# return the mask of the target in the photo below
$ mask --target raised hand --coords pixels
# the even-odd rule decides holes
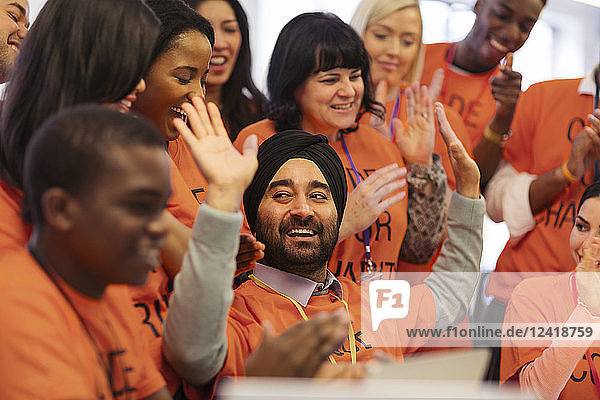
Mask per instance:
[[[394,119],[392,123],[396,132],[396,142],[402,153],[406,161],[427,166],[432,165],[432,154],[434,145],[435,129],[431,99],[426,86],[421,86],[417,82],[405,90],[407,102],[407,118],[406,129],[399,119]]]
[[[341,241],[354,234],[362,231],[369,227],[385,210],[403,199],[407,195],[405,190],[394,193],[406,186],[406,168],[399,168],[397,164],[391,164],[376,171],[367,178],[359,183],[355,189],[349,195],[340,229],[338,241]]]
[[[438,68],[434,73],[428,88],[429,94],[432,101],[436,101],[440,95],[443,87],[443,82],[445,77],[443,68]]]
[[[573,139],[571,153],[567,165],[569,172],[579,179],[583,176],[588,169],[591,168],[594,162],[600,160],[600,109],[596,109],[593,115],[588,115],[589,126],[587,126]]]
[[[238,253],[236,257],[237,268],[236,273],[241,273],[252,269],[256,266],[256,262],[264,257],[264,253],[265,245],[261,242],[256,240],[256,239],[252,234],[246,233],[241,233]]]
[[[209,103],[207,107],[199,96],[193,96],[189,102],[185,102],[182,107],[188,117],[189,127],[182,119],[174,118],[174,125],[181,135],[189,148],[201,172],[208,182],[206,202],[213,207],[222,210],[232,212],[239,209],[244,191],[250,183],[258,166],[257,157],[257,139],[254,135],[247,138],[243,146],[243,154],[239,153],[232,145],[222,121],[219,110],[215,104]]]
[[[584,254],[582,259],[577,266],[575,275],[579,298],[588,309],[592,315],[600,316],[600,238],[594,237],[588,247],[584,249]]]
[[[479,184],[480,174],[478,166],[475,162],[469,155],[462,143],[457,137],[447,120],[443,105],[439,102],[435,104],[435,112],[440,132],[446,144],[456,182],[456,191],[464,197],[475,199],[479,198]]]
[[[350,320],[345,310],[341,309],[337,312],[327,314],[323,313],[319,314],[307,321],[299,322],[286,330],[278,336],[274,336],[271,325],[267,322],[263,323],[264,332],[262,343],[249,357],[246,363],[246,375],[251,376],[299,377],[313,377],[332,352],[338,349],[348,337]]]
[[[496,116],[504,119],[508,119],[507,131],[510,127],[510,123],[512,119],[518,98],[521,92],[521,83],[522,77],[520,73],[512,70],[513,60],[513,53],[509,52],[506,56],[504,64],[499,66],[500,73],[492,78],[490,82],[493,95],[496,101]]]

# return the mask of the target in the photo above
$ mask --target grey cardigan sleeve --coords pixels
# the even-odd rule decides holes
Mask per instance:
[[[433,293],[436,306],[436,327],[445,328],[455,325],[464,319],[478,279],[478,274],[482,251],[482,242],[483,218],[485,210],[485,202],[482,196],[477,200],[464,197],[454,191],[448,211],[447,237],[443,244],[439,258],[432,267],[433,273],[424,281]]]
[[[421,264],[427,263],[435,253],[441,241],[446,221],[446,186],[447,178],[439,155],[434,153],[432,166],[426,167],[416,164],[408,163],[409,171],[407,175],[408,193],[407,226],[405,235],[400,250],[399,259],[410,263]]]
[[[163,341],[163,353],[178,374],[194,385],[205,383],[214,377],[222,368],[227,352],[226,323],[229,308],[233,300],[232,280],[236,269],[235,257],[238,251],[240,229],[243,217],[241,213],[227,213],[216,210],[203,203],[199,209],[193,228],[188,251],[185,256],[182,267],[174,281],[174,291],[170,299],[170,307],[164,324]]]

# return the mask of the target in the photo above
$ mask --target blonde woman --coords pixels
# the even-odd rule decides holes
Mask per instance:
[[[423,66],[424,54],[424,46],[422,40],[422,20],[418,0],[364,0],[359,3],[350,24],[363,40],[365,47],[371,58],[372,81],[377,87],[377,100],[385,105],[385,121],[372,114],[368,117],[362,119],[360,123],[368,123],[395,143],[399,133],[394,128],[402,128],[407,126],[407,102],[404,90],[412,83],[419,80]],[[456,187],[449,158],[445,150],[445,145],[440,135],[436,134],[434,148],[434,152],[440,155],[448,180],[449,193]],[[458,114],[451,109],[447,109],[447,117],[458,137],[465,145],[468,152],[472,154],[469,140],[465,140],[466,136],[464,125]],[[400,262],[400,270],[431,272],[430,267],[438,256],[434,256],[427,265],[417,265]],[[443,81],[443,73],[440,69],[435,80],[429,88],[430,96],[435,99]],[[399,119],[403,124],[391,124],[391,119]],[[410,130],[405,133],[411,134]]]

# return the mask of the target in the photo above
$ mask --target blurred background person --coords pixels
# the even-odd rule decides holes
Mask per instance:
[[[240,130],[247,126],[264,118],[268,99],[256,88],[251,75],[251,56],[249,30],[247,15],[238,0],[185,0],[189,5],[210,21],[215,31],[215,41],[206,88],[206,100],[217,104],[220,110],[232,141],[235,140]]]
[[[475,158],[482,172],[481,183],[483,188],[496,169],[502,154],[502,146],[509,133],[515,107],[521,91],[521,75],[512,69],[512,55],[508,56],[522,47],[529,36],[547,0],[477,0],[474,6],[475,20],[472,28],[464,39],[456,43],[439,43],[426,46],[423,74],[420,80],[425,84],[430,84],[436,70],[443,68],[444,78],[441,88],[439,100],[457,111],[462,117],[469,135]],[[506,57],[506,65],[499,66],[500,61]]]

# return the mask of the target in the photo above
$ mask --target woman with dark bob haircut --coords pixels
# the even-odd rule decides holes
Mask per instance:
[[[185,0],[188,4],[211,22],[215,31],[215,44],[211,64],[211,70],[207,82],[207,100],[216,103],[221,110],[224,121],[228,129],[231,140],[234,141],[241,129],[265,117],[267,98],[258,90],[252,78],[251,71],[251,56],[249,30],[247,17],[245,12],[238,0]],[[209,5],[219,6],[212,8],[208,10]],[[231,11],[233,15],[226,14]]]
[[[410,116],[405,130],[401,123],[395,127],[402,137],[399,148],[368,126],[359,125],[357,121],[366,112],[380,114],[380,108],[376,107],[370,76],[369,57],[361,39],[353,29],[333,14],[318,12],[302,14],[292,19],[282,30],[277,40],[271,59],[267,79],[270,101],[269,118],[245,128],[234,142],[238,149],[249,135],[256,134],[261,142],[277,132],[290,129],[301,129],[311,133],[325,135],[342,160],[347,172],[348,187],[354,188],[349,197],[341,227],[339,242],[328,266],[336,276],[347,276],[356,281],[361,279],[361,273],[394,272],[399,259],[421,263],[426,262],[433,254],[441,238],[445,216],[444,198],[446,189],[445,176],[437,155],[432,155],[434,132],[434,120],[431,102],[425,88],[416,85],[409,89]],[[410,185],[406,199],[405,177]]]

